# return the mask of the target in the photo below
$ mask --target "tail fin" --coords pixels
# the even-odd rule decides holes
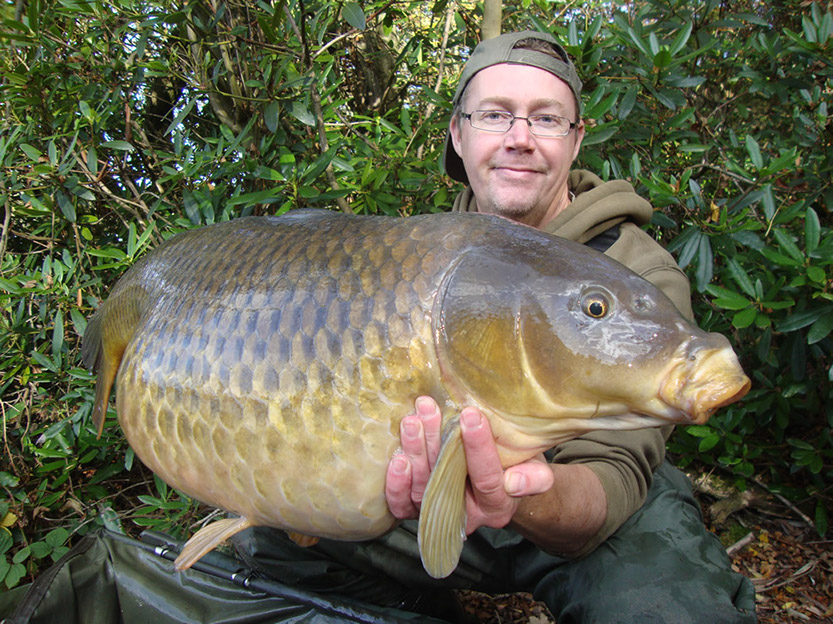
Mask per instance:
[[[140,302],[144,294],[128,288],[112,295],[90,319],[83,336],[81,356],[84,365],[98,375],[92,416],[92,420],[100,437],[104,426],[110,394],[125,350],[135,331],[140,319],[142,306]]]

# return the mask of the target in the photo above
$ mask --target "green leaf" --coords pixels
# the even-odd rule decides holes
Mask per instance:
[[[26,568],[21,563],[12,564],[7,572],[5,578],[5,583],[8,589],[11,589],[18,585],[20,581],[26,574]]]
[[[57,373],[58,369],[54,362],[41,353],[34,350],[31,354],[32,359],[36,362],[41,366],[52,372]]]
[[[712,427],[705,425],[691,425],[685,429],[686,432],[695,437],[704,438],[713,435],[715,431]]]
[[[653,58],[653,62],[655,67],[662,69],[667,67],[671,64],[673,59],[671,54],[669,50],[665,48],[661,48]]]
[[[742,329],[750,326],[755,322],[757,315],[757,309],[751,306],[734,315],[732,321],[732,325],[738,329]]]
[[[820,240],[820,225],[819,218],[816,212],[812,207],[808,207],[805,213],[805,250],[808,256],[809,255],[818,248]]]
[[[355,2],[347,2],[342,9],[342,16],[354,29],[363,30],[366,28],[366,17],[364,12],[359,4]]]
[[[136,250],[136,242],[137,236],[135,223],[132,222],[128,224],[127,251],[128,258],[133,258],[135,254]]]
[[[56,200],[63,215],[71,223],[76,223],[77,217],[75,207],[70,198],[60,189],[55,192]]]
[[[53,548],[56,548],[65,544],[69,536],[68,530],[62,527],[59,527],[49,532],[44,538],[44,541]]]
[[[810,345],[817,343],[826,337],[833,329],[833,308],[829,312],[829,313],[817,319],[810,327],[807,337],[807,344]]]
[[[756,140],[752,135],[747,135],[745,141],[748,154],[754,167],[759,170],[763,167],[763,160],[758,142]]]
[[[304,104],[295,100],[291,105],[289,111],[294,117],[306,125],[313,127],[317,124],[316,123],[314,116]]]
[[[36,148],[30,145],[25,143],[21,143],[20,148],[30,159],[36,162],[39,161],[42,156],[42,152]]]
[[[716,446],[720,442],[721,438],[718,434],[713,434],[703,438],[702,438],[697,449],[701,452],[706,452],[710,450]]]
[[[663,212],[658,210],[655,210],[652,215],[651,222],[652,224],[661,227],[670,228],[674,228],[678,225],[676,222]]]
[[[69,552],[70,548],[66,546],[59,546],[51,551],[50,557],[54,563],[56,562],[68,552]]]
[[[227,206],[234,206],[242,204],[248,204],[271,203],[278,201],[282,198],[283,192],[283,188],[272,188],[250,193],[243,194],[229,199],[226,203]]]
[[[761,199],[765,215],[770,222],[774,217],[775,213],[775,199],[771,185],[765,185],[762,190],[762,194]]]
[[[735,257],[729,258],[729,259],[727,264],[731,275],[734,280],[740,287],[743,292],[750,297],[755,298],[755,289],[749,277],[747,270],[742,267]]]
[[[64,348],[64,326],[63,313],[59,308],[55,315],[52,337],[52,351],[53,359],[59,358]]]
[[[100,144],[103,147],[123,151],[133,151],[136,149],[129,142],[121,140],[114,140],[112,141],[107,141]]]
[[[803,264],[806,258],[789,234],[781,228],[773,228],[773,234],[777,241],[781,249],[800,264]]]
[[[0,487],[9,488],[13,488],[18,486],[19,482],[19,478],[5,471],[0,471]]]
[[[824,269],[820,267],[814,266],[812,265],[807,267],[807,275],[810,280],[819,284],[823,284],[827,279],[827,275]]]
[[[792,314],[784,321],[778,325],[778,330],[785,333],[797,330],[812,324],[825,314],[825,310],[816,307],[815,309],[798,312]]]
[[[12,562],[16,564],[21,563],[25,561],[30,557],[31,553],[31,546],[26,545],[22,548],[16,552],[12,558]]]
[[[270,132],[275,133],[278,127],[279,119],[279,105],[277,101],[272,101],[264,108],[264,120]]]
[[[10,531],[4,527],[0,527],[0,555],[4,554],[12,547],[13,543],[13,538]]]
[[[179,112],[173,120],[168,126],[163,134],[167,135],[174,131],[173,130],[177,128],[192,110],[197,100],[197,96],[193,96]]]
[[[118,248],[114,247],[105,247],[100,249],[92,248],[88,248],[84,251],[92,256],[120,260],[124,260],[128,258],[125,252]]]
[[[802,15],[802,26],[805,38],[808,42],[813,43],[817,43],[818,41],[817,33],[815,25],[811,19],[806,15]]]
[[[782,266],[791,267],[797,267],[801,265],[801,262],[777,252],[770,247],[763,247],[760,251],[763,256],[774,263]]]
[[[818,497],[816,505],[814,522],[816,530],[820,537],[824,537],[828,528],[828,514],[823,499],[819,498]]]
[[[710,238],[707,236],[701,236],[698,252],[698,261],[697,268],[695,273],[697,290],[702,293],[713,277],[714,261]]]
[[[636,102],[637,94],[638,90],[634,85],[626,89],[624,95],[618,105],[617,118],[621,121],[627,118],[630,114]]]
[[[722,309],[731,310],[743,310],[750,306],[751,302],[747,298],[740,296],[729,298],[720,297],[713,300],[714,305]]]
[[[100,483],[124,471],[124,463],[116,462],[97,470],[95,474],[89,481],[90,485]]]
[[[91,109],[89,105],[86,101],[82,100],[79,103],[79,109],[83,117],[88,121],[92,121],[93,117]]]
[[[670,47],[670,51],[672,55],[677,55],[687,43],[691,35],[693,28],[693,21],[688,20],[680,31]]]
[[[285,177],[277,171],[271,168],[261,165],[254,170],[253,174],[256,178],[272,181],[283,181]]]
[[[591,131],[588,131],[582,143],[583,146],[598,144],[605,142],[618,132],[619,129],[617,125],[613,124],[604,124],[599,126]]]
[[[796,438],[788,438],[787,443],[796,448],[811,451],[815,451],[815,447],[807,442]]]
[[[51,546],[46,543],[41,541],[31,543],[31,556],[35,559],[42,559],[50,554],[52,550]]]

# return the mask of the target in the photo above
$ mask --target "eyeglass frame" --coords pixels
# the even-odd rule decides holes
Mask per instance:
[[[531,134],[537,137],[544,138],[562,138],[567,136],[578,127],[580,122],[574,122],[563,116],[552,114],[546,114],[532,115],[527,117],[517,116],[509,111],[493,109],[477,109],[469,113],[461,112],[459,113],[462,118],[468,120],[472,128],[486,132],[497,133],[505,133],[511,130],[515,121],[519,119],[526,121]],[[541,117],[554,117],[569,121],[569,129],[564,134],[550,135],[542,135],[535,132],[532,125],[530,118]],[[512,117],[509,127],[504,130],[497,130],[477,127],[472,122],[472,115],[479,112],[482,113],[501,113],[510,115]]]

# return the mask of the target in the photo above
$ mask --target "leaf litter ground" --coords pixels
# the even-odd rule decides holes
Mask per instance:
[[[740,497],[744,502],[742,509],[727,512],[725,503],[730,496],[715,496],[713,491],[697,482],[696,486],[708,527],[720,537],[731,557],[733,569],[750,578],[756,589],[756,610],[760,624],[833,623],[833,540],[821,538],[813,527],[792,508],[768,497]],[[468,591],[457,593],[472,624],[557,624],[545,605],[534,601],[531,595],[522,593],[493,596]]]

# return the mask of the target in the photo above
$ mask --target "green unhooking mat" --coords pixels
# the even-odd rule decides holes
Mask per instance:
[[[440,622],[430,618],[392,608],[376,607],[295,589],[253,573],[239,560],[215,551],[208,555],[190,570],[180,573],[174,571],[172,561],[178,553],[179,544],[160,534],[147,532],[139,541],[105,530],[85,538],[30,585],[0,595],[0,614],[3,624],[160,624],[234,623],[238,624],[333,622],[379,623]]]

